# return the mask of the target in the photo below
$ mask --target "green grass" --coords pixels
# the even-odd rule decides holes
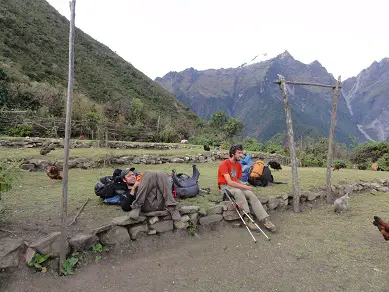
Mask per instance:
[[[57,231],[60,225],[60,213],[62,190],[62,184],[58,182],[51,186],[49,178],[42,172],[22,172],[19,181],[10,192],[3,194],[2,199],[7,209],[6,218],[7,223],[18,228],[30,229],[34,226],[41,231]],[[99,177],[112,174],[112,168],[88,170],[71,169],[69,173],[68,214],[71,219],[88,197],[91,199],[78,219],[76,224],[71,227],[71,233],[81,229],[96,227],[109,222],[112,218],[124,215],[120,207],[106,205],[95,195],[93,188]],[[200,174],[199,183],[202,188],[211,187],[211,194],[188,199],[180,200],[181,204],[195,204],[206,210],[221,201],[220,192],[217,188],[217,172],[218,162],[198,164]],[[383,178],[387,178],[388,174],[384,172],[379,172],[341,169],[343,170],[331,173],[334,184],[362,181],[373,181]],[[288,182],[288,185],[272,185],[265,188],[259,187],[252,190],[260,197],[276,196],[292,192],[291,171],[289,167],[284,167],[281,171],[273,172],[276,181]],[[302,191],[321,188],[325,187],[325,168],[299,168],[299,183]],[[153,170],[165,170],[170,172],[173,168],[178,172],[191,174],[192,168],[190,164],[177,164],[145,165],[135,165],[138,171]]]
[[[139,156],[148,155],[169,156],[173,157],[189,155],[196,155],[204,152],[205,151],[198,146],[195,148],[186,148],[166,150],[131,149],[121,149],[99,148],[78,148],[70,149],[70,158],[82,157],[94,160],[102,159],[107,156]],[[17,149],[13,148],[0,148],[0,160],[5,158],[10,159],[38,158],[40,159],[53,161],[62,160],[64,156],[64,151],[62,148],[58,148],[44,156],[39,153],[40,148],[21,148]]]

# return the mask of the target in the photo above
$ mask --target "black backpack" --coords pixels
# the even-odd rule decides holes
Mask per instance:
[[[262,175],[257,179],[253,179],[253,178],[249,176],[248,181],[251,185],[255,186],[259,186],[266,187],[270,181],[272,184],[274,181],[274,179],[270,169],[267,165],[265,165],[263,171]]]
[[[118,194],[116,193],[117,185],[121,184],[120,179],[120,177],[121,169],[115,169],[112,176],[106,176],[99,179],[97,183],[94,187],[95,194],[101,198],[104,199],[113,197]]]
[[[175,170],[172,170],[173,190],[174,197],[182,198],[186,198],[195,197],[199,194],[200,190],[199,184],[198,183],[198,179],[200,174],[196,166],[197,165],[192,165],[193,171],[193,173],[191,177],[187,175],[182,173],[176,174]]]

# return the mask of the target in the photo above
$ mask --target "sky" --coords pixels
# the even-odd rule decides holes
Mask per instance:
[[[389,10],[389,1],[383,0],[359,1],[342,0],[337,1],[287,0],[267,1],[257,0],[106,0],[76,0],[76,26],[118,54],[152,79],[163,76],[170,71],[181,71],[190,67],[200,70],[237,67],[259,55],[256,60],[261,61],[280,54],[286,50],[297,60],[307,64],[317,59],[336,79],[340,74],[343,80],[356,75],[374,62],[389,56],[389,46],[386,17]],[[70,15],[68,0],[46,0],[63,15],[69,19]]]

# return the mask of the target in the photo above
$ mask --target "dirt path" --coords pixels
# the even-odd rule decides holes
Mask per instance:
[[[387,214],[389,203],[384,195],[375,196],[367,195],[354,197],[350,204],[350,211],[342,216],[334,214],[331,208],[327,206],[301,214],[287,213],[279,213],[272,216],[279,229],[277,234],[271,234],[272,241],[268,242],[259,234],[255,234],[259,240],[256,246],[244,228],[224,228],[211,232],[203,233],[197,238],[174,236],[165,236],[143,239],[133,244],[126,250],[111,252],[98,263],[90,264],[77,269],[73,276],[56,278],[51,274],[33,273],[26,269],[13,274],[0,291],[95,291],[262,291],[389,291],[389,245],[384,241],[376,228],[371,223],[374,214]]]

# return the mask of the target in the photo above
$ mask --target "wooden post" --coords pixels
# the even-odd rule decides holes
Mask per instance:
[[[288,103],[288,99],[286,87],[286,83],[284,78],[282,75],[278,75],[279,77],[279,85],[282,92],[283,93],[284,107],[286,118],[287,131],[289,140],[289,149],[291,157],[292,176],[293,188],[294,192],[293,201],[293,206],[294,212],[300,212],[300,193],[298,181],[298,176],[296,156],[293,128],[292,124],[291,111]]]
[[[70,5],[70,21],[69,44],[69,62],[68,85],[68,91],[66,116],[65,133],[64,156],[63,176],[62,187],[62,195],[61,218],[61,231],[60,250],[59,273],[61,276],[62,272],[62,264],[66,259],[66,239],[67,211],[68,189],[68,181],[69,159],[69,148],[71,132],[72,101],[73,101],[74,73],[74,44],[75,22],[75,10],[76,0],[71,0]]]
[[[341,76],[339,76],[334,91],[332,109],[331,121],[329,137],[329,143],[327,159],[326,181],[326,194],[327,200],[326,198],[327,203],[331,204],[333,199],[331,189],[331,167],[333,159],[334,141],[334,132],[336,121],[336,116],[337,106],[339,94],[339,90],[341,82]]]

